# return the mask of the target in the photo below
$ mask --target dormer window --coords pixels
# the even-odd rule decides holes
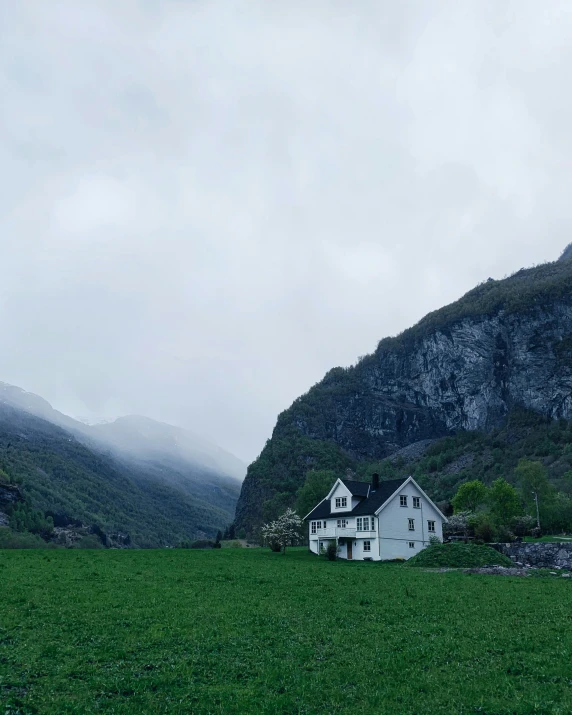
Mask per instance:
[[[336,498],[335,499],[335,508],[338,509],[343,508],[347,508],[347,497],[338,497]]]

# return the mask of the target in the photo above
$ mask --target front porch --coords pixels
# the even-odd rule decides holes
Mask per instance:
[[[379,549],[376,532],[358,532],[354,529],[346,529],[345,531],[353,532],[353,535],[319,536],[313,533],[310,537],[309,545],[312,552],[316,554],[322,553],[332,544],[336,545],[338,549],[338,558],[349,560],[379,560]],[[327,529],[322,531],[342,531],[337,529]]]

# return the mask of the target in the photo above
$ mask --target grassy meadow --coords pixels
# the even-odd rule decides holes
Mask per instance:
[[[0,618],[0,715],[113,713],[120,714],[196,713],[321,714],[327,713],[524,715],[572,712],[572,579],[505,577],[433,572],[391,564],[328,562],[297,548],[282,556],[263,549],[226,549],[211,551],[179,550],[131,551],[0,551],[1,612]]]

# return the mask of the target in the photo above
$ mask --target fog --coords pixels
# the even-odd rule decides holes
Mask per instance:
[[[313,2],[152,0],[6,0],[0,4],[0,162],[0,379],[40,394],[62,411],[93,422],[136,413],[183,426],[250,462],[262,449],[279,413],[334,366],[352,364],[385,336],[395,334],[490,276],[499,278],[524,266],[555,259],[572,237],[569,182],[572,154],[572,97],[568,89],[572,72],[572,5],[568,2],[514,0]]]

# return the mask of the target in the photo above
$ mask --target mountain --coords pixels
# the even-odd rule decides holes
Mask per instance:
[[[2,382],[0,386],[0,468],[22,484],[22,490],[34,508],[50,513],[60,525],[77,521],[98,527],[107,533],[129,533],[133,546],[171,546],[179,541],[213,536],[232,521],[240,487],[241,462],[231,455],[181,429],[141,417],[126,417],[106,425],[87,426],[55,410],[42,398]]]
[[[349,368],[333,368],[322,380],[279,416],[273,433],[257,460],[249,466],[236,511],[236,526],[251,531],[292,502],[309,469],[358,470],[366,463],[383,464],[385,459],[415,444],[420,444],[419,459],[427,449],[440,450],[433,441],[472,432],[488,436],[503,429],[513,414],[531,413],[543,421],[572,419],[572,264],[565,250],[561,260],[518,272],[503,280],[488,279],[456,302],[430,314],[397,337],[382,339],[375,352]],[[451,474],[449,489],[442,489],[442,496],[450,496],[462,470]]]
[[[42,418],[71,432],[79,439],[87,439],[91,444],[95,444],[131,458],[175,461],[206,469],[222,475],[242,480],[246,471],[246,465],[232,454],[184,429],[137,415],[121,417],[112,422],[93,425],[89,425],[74,419],[54,409],[44,398],[9,384],[0,381],[0,402]]]
[[[84,431],[95,440],[119,452],[133,456],[139,459],[179,462],[193,464],[223,475],[242,480],[246,472],[246,465],[233,455],[219,447],[201,439],[187,430],[141,416],[133,415],[119,418],[112,422],[95,425]]]
[[[566,246],[559,259],[559,261],[569,260],[572,259],[572,243],[571,243]]]

